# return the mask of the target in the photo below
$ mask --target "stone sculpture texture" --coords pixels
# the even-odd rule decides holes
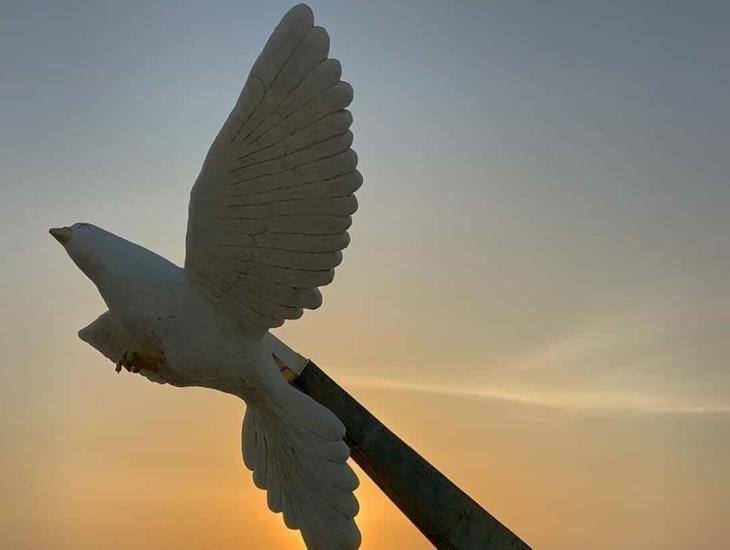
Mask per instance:
[[[329,39],[325,29],[313,26],[313,14],[306,5],[295,6],[282,18],[255,63],[234,108],[212,144],[191,193],[184,269],[148,250],[86,222],[50,230],[79,268],[95,283],[109,310],[78,333],[80,337],[118,365],[160,383],[211,388],[239,396],[246,402],[242,441],[244,463],[252,470],[255,485],[266,490],[269,509],[282,513],[287,527],[300,530],[308,549],[359,548],[361,537],[354,520],[359,505],[353,493],[359,481],[347,463],[349,449],[344,442],[345,428],[332,412],[286,383],[264,342],[268,330],[321,305],[320,287],[331,282],[349,239],[347,231],[358,204],[353,194],[362,183],[350,133],[352,89],[341,77],[340,62],[328,58]]]

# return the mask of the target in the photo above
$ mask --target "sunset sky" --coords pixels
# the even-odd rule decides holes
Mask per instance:
[[[399,435],[531,545],[539,549],[722,549],[730,536],[730,104],[730,6],[721,2],[336,1],[310,2],[355,93],[353,131],[364,182],[346,256],[320,308],[275,333],[318,364]],[[47,233],[47,228],[87,220],[182,263],[189,191],[211,141],[234,103],[252,63],[290,2],[34,1],[0,1],[0,346],[0,547],[30,549],[301,549],[300,537],[269,511],[240,458],[240,427],[245,405],[231,396],[204,390],[161,387],[122,373],[75,335],[106,308],[94,288]],[[432,547],[358,469],[363,550],[414,550]]]

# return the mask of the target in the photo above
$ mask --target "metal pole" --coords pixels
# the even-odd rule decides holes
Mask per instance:
[[[346,441],[350,447],[352,458],[436,548],[445,550],[510,549],[529,549],[528,545],[484,509],[384,425],[356,400],[330,378],[310,360],[291,383],[327,407],[339,417],[347,429]]]

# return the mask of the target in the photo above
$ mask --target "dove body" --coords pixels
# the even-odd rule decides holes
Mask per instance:
[[[248,402],[263,399],[266,385],[274,388],[282,383],[277,371],[269,367],[273,361],[257,337],[215,308],[199,290],[189,283],[185,271],[160,255],[91,224],[79,223],[71,227],[68,239],[63,244],[71,259],[94,283],[109,309],[109,313],[136,345],[138,351],[162,355],[166,358],[158,373],[140,372],[145,376],[177,386],[201,386],[237,395]]]

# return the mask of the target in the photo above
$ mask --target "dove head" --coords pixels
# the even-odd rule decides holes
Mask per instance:
[[[71,226],[50,229],[49,233],[63,246],[70,257],[74,262],[88,277],[96,282],[106,272],[113,270],[124,250],[128,248],[131,243],[109,232],[89,223],[77,223]]]

